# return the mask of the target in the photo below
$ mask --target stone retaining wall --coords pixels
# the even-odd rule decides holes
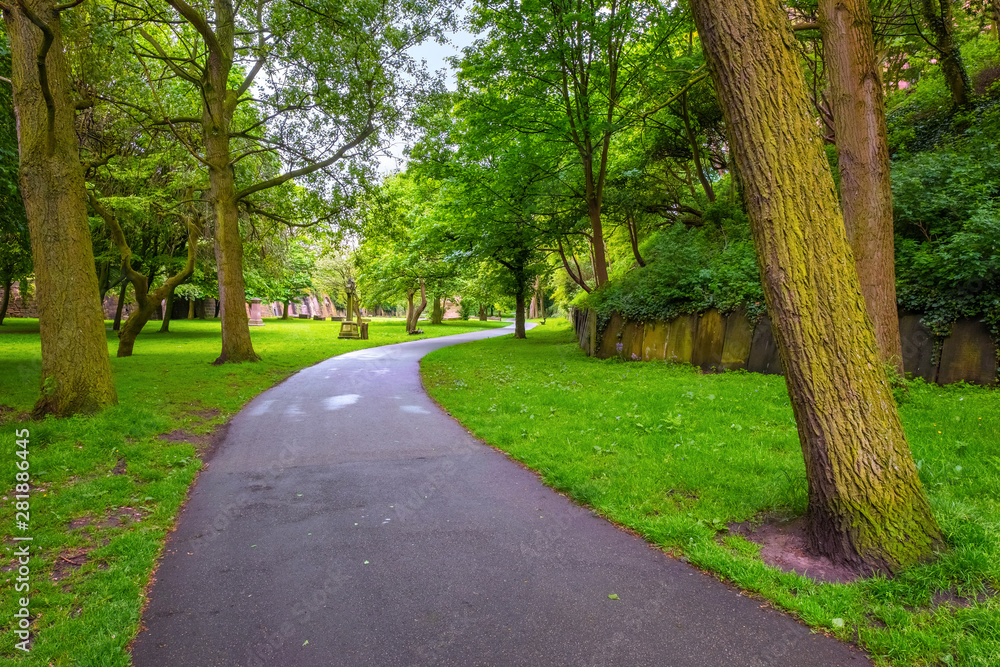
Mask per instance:
[[[570,316],[581,348],[591,356],[641,361],[662,360],[690,363],[707,372],[743,369],[752,372],[781,375],[783,369],[767,316],[752,324],[741,309],[724,316],[715,308],[697,315],[682,316],[670,321],[631,322],[614,313],[603,334],[598,335],[596,311],[573,309]],[[942,384],[964,381],[981,385],[996,384],[998,377],[997,345],[984,322],[970,319],[958,320],[947,338],[936,337],[920,320],[920,314],[902,314],[900,318],[904,371],[913,376]]]

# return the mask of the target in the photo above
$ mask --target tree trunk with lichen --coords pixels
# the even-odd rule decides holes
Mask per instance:
[[[3,15],[12,53],[12,83],[20,152],[19,179],[30,230],[37,298],[42,359],[41,395],[33,410],[33,416],[89,413],[118,402],[113,382],[87,214],[84,180],[74,125],[75,107],[70,98],[69,69],[66,62],[57,7],[51,0],[24,0],[24,4],[3,11]]]
[[[874,47],[872,20],[867,0],[819,0],[819,16],[830,88],[840,179],[841,203],[848,240],[852,250],[863,296],[884,361],[891,364],[902,375],[902,356],[895,285],[893,212],[883,86]]]
[[[751,225],[767,304],[804,453],[808,491],[808,534],[813,550],[859,572],[893,571],[931,557],[942,541],[910,453],[853,266],[831,173],[806,95],[794,38],[787,16],[778,0],[693,0],[694,16],[723,111]]]
[[[258,361],[259,357],[253,349],[246,309],[245,283],[243,273],[243,244],[239,226],[234,173],[231,166],[230,137],[230,124],[235,103],[235,91],[228,90],[227,83],[232,63],[230,53],[228,62],[218,63],[216,58],[210,58],[204,90],[202,126],[206,161],[209,165],[210,201],[215,217],[215,234],[222,336],[222,347],[220,355],[214,363]]]

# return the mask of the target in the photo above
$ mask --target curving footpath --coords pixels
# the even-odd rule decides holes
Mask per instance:
[[[851,667],[871,664],[862,652],[813,632],[789,617],[665,555],[542,485],[533,474],[479,441],[433,404],[421,387],[418,362],[422,356],[443,346],[510,333],[510,327],[351,352],[308,368],[258,397],[234,418],[224,442],[200,476],[166,546],[132,654],[137,667],[424,665],[658,665],[674,667]]]

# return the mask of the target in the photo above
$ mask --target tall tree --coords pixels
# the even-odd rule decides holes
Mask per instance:
[[[525,134],[543,134],[551,141],[572,145],[583,174],[582,197],[591,229],[593,268],[598,287],[608,281],[602,201],[608,176],[610,150],[613,136],[634,119],[625,99],[631,90],[639,86],[648,68],[668,50],[667,43],[672,31],[659,20],[666,11],[661,4],[644,0],[603,0],[583,4],[574,0],[546,0],[536,3],[511,3],[506,0],[477,0],[473,10],[473,26],[486,35],[465,53],[460,84],[471,101],[493,115],[493,124]]]
[[[72,98],[59,14],[77,3],[58,4],[52,0],[0,0],[0,6],[11,45],[13,99],[18,121],[20,184],[31,236],[42,352],[41,395],[32,412],[36,415],[90,412],[118,402],[112,377],[86,208],[86,196],[80,155],[74,125],[76,104]]]
[[[378,132],[393,129],[402,115],[398,107],[422,78],[405,49],[439,31],[451,19],[448,2],[368,2],[346,5],[320,0],[314,2],[238,3],[222,0],[196,6],[181,0],[166,0],[175,13],[164,12],[152,3],[136,29],[144,42],[138,53],[145,68],[161,63],[163,74],[179,78],[195,88],[201,109],[172,111],[159,104],[152,114],[169,127],[209,171],[209,201],[213,212],[222,325],[222,351],[215,363],[258,360],[251,341],[246,310],[240,211],[269,215],[256,196],[265,190],[339,166],[346,161],[362,162],[375,151]],[[266,152],[290,168],[283,172],[247,176],[243,161]],[[329,191],[341,188],[364,168],[364,164],[339,171],[340,181],[326,186]],[[189,127],[197,128],[200,147],[186,141]],[[264,109],[264,118],[245,111],[254,102]],[[148,77],[153,88],[161,75]]]
[[[790,23],[778,0],[692,0],[696,22],[723,110],[751,224],[766,299],[799,432],[809,488],[808,529],[811,546],[820,553],[862,572],[898,569],[930,557],[942,541],[914,465],[854,270],[832,177],[805,90]]]
[[[819,0],[819,15],[829,82],[839,168],[841,201],[848,241],[852,249],[861,289],[883,358],[902,374],[902,356],[895,286],[892,197],[883,87],[873,41],[873,26],[868,0]]]

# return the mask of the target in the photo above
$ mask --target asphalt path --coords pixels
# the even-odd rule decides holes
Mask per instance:
[[[788,616],[664,554],[542,485],[535,475],[479,441],[429,399],[419,381],[419,358],[440,347],[510,333],[510,327],[351,352],[304,370],[256,398],[233,419],[226,438],[199,477],[160,562],[132,657],[138,667],[425,665],[657,665],[673,667],[851,667],[871,664],[862,652],[812,631]]]

